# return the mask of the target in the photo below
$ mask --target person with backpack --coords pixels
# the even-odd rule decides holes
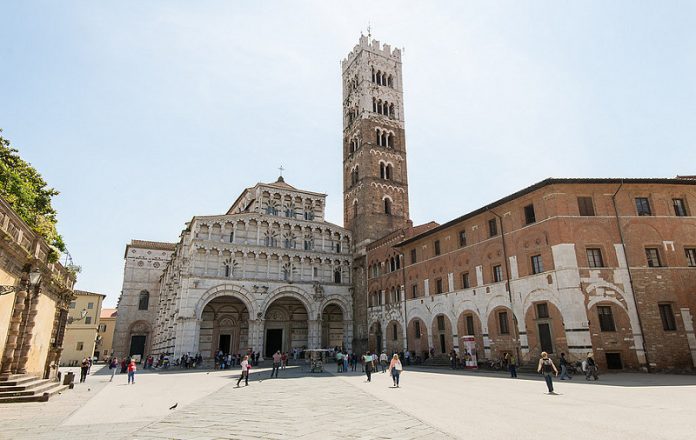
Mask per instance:
[[[543,374],[547,385],[548,390],[548,394],[555,394],[553,386],[552,374],[558,375],[558,371],[552,360],[548,356],[548,352],[542,352],[541,357],[539,361],[537,371]]]
[[[248,386],[248,381],[249,371],[251,367],[249,363],[249,355],[245,355],[243,359],[240,363],[241,370],[241,374],[239,378],[237,383],[237,387],[239,387],[239,385],[242,379],[246,380],[245,381],[245,386]]]
[[[389,365],[389,371],[393,379],[394,387],[399,388],[399,380],[402,369],[403,369],[398,354],[394,354],[391,361]]]
[[[374,364],[373,363],[373,356],[371,355],[369,351],[368,350],[363,357],[364,367],[367,378],[367,382],[371,382],[371,375]]]

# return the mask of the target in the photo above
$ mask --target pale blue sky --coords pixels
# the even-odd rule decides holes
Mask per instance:
[[[62,232],[76,263],[84,267],[77,287],[108,294],[106,304],[114,306],[121,290],[124,247],[131,238],[174,242],[191,216],[224,213],[241,191],[257,182],[275,180],[281,163],[288,182],[300,188],[328,193],[328,220],[342,225],[341,168],[341,61],[370,22],[376,39],[405,49],[403,59],[411,212],[414,222],[447,221],[547,177],[669,177],[696,172],[696,3],[689,1],[380,2],[86,1],[0,1],[0,127],[17,148],[61,194],[55,201]]]

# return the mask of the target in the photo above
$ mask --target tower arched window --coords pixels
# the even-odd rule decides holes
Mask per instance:
[[[389,75],[387,81],[387,86],[393,88],[393,79],[392,75]]]
[[[353,218],[356,218],[358,215],[358,202],[356,199],[353,203]]]
[[[377,111],[377,102],[376,98],[373,97],[373,112],[376,113]]]
[[[382,140],[381,145],[384,146],[388,146],[388,134],[385,130],[385,132],[382,132]]]
[[[394,104],[390,104],[389,109],[389,116],[393,118],[394,116],[395,118],[395,113]]]
[[[375,130],[376,136],[376,141],[377,145],[381,146],[381,130],[377,129]]]
[[[380,162],[380,178],[382,179],[386,179],[386,167],[384,163],[385,162]]]
[[[150,294],[147,290],[142,290],[139,295],[138,310],[148,310]]]
[[[376,76],[374,67],[372,67],[371,70],[372,78],[372,82],[375,83],[376,81]]]
[[[391,164],[387,164],[385,168],[385,175],[384,179],[389,180],[393,179],[392,178],[392,170],[393,168]]]
[[[393,148],[394,144],[393,146],[394,141],[394,137],[390,132],[387,137],[387,147]]]
[[[390,198],[386,197],[385,199],[384,197],[384,213],[388,215],[391,215],[392,213],[392,201]]]
[[[342,275],[341,270],[340,268],[336,268],[334,271],[334,282],[338,284],[340,284],[342,281]]]

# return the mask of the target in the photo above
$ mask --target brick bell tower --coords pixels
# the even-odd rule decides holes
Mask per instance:
[[[366,245],[392,232],[410,225],[405,141],[401,52],[368,36],[361,36],[359,42],[342,62],[343,108],[343,177],[344,199],[344,226],[351,230],[354,247],[354,336],[353,347],[363,352],[367,347],[368,330],[367,315],[367,292]]]

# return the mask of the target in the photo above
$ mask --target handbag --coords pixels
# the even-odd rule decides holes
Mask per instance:
[[[402,366],[401,362],[397,362],[395,365],[396,370],[398,371],[402,371]]]

